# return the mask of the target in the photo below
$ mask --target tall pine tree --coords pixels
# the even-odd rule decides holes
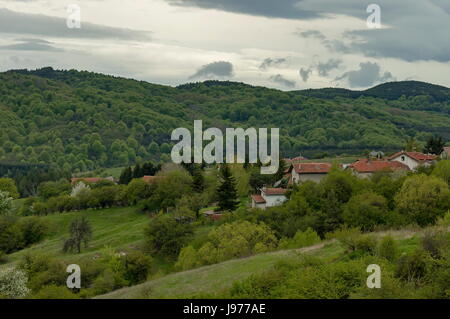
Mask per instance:
[[[126,167],[122,172],[119,178],[119,184],[127,185],[132,179],[133,177],[133,172],[131,167]]]
[[[431,136],[427,141],[427,143],[423,151],[423,153],[427,154],[431,154],[440,155],[443,151],[443,147],[445,146],[445,142],[444,142],[442,137],[440,136]]]
[[[238,204],[236,185],[235,179],[232,175],[230,168],[227,164],[223,164],[220,169],[221,181],[221,185],[218,187],[217,192],[219,200],[218,205],[220,210],[225,211],[232,211],[236,209]]]

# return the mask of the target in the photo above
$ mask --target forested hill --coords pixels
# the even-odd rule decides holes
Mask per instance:
[[[422,143],[431,134],[438,134],[450,141],[450,106],[449,89],[421,82],[400,82],[388,83],[360,92],[341,89],[327,89],[286,92],[234,82],[209,81],[183,85],[177,88],[87,72],[72,71],[55,71],[49,67],[35,71],[19,70],[0,73],[0,164],[53,164],[71,171],[84,170],[100,167],[124,166],[140,160],[168,160],[171,148],[170,141],[171,131],[177,127],[192,127],[194,119],[204,119],[204,127],[281,127],[281,149],[285,156],[303,154],[311,156],[324,151],[330,154],[359,153],[365,150],[379,149],[393,151],[402,148],[406,138],[413,137]]]
[[[442,86],[416,81],[404,81],[400,82],[390,82],[381,84],[369,89],[361,91],[355,91],[339,88],[335,88],[313,89],[297,91],[298,94],[322,98],[348,97],[346,98],[372,97],[384,99],[393,100],[415,97],[424,97],[428,103],[439,102],[448,102],[450,98],[450,89]],[[441,109],[439,106],[437,110]]]

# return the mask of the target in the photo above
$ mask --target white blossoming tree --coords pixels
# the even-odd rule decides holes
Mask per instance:
[[[28,279],[26,273],[22,271],[15,268],[6,268],[4,269],[0,269],[0,295],[10,298],[22,298],[29,294],[30,290],[27,287],[27,283]]]
[[[13,198],[9,196],[9,193],[7,192],[0,191],[0,215],[5,215],[9,214],[12,210],[12,204]]]
[[[71,195],[72,197],[76,197],[81,193],[86,192],[90,190],[90,187],[84,183],[85,182],[79,181],[72,189]]]

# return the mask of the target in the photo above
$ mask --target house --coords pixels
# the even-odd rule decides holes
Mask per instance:
[[[97,183],[101,181],[109,181],[114,182],[114,178],[112,177],[113,176],[104,178],[98,177],[77,177],[71,178],[71,184],[74,185],[81,181],[85,182],[86,183],[93,184]]]
[[[322,178],[326,176],[330,172],[332,165],[331,163],[298,163],[292,165],[291,169],[292,183],[298,183],[308,181],[320,182]]]
[[[441,158],[444,159],[450,159],[450,147],[445,147],[444,146],[443,151],[440,155]]]
[[[374,172],[387,171],[401,171],[406,172],[410,170],[410,169],[407,165],[400,162],[395,161],[381,160],[361,159],[347,166],[347,169],[351,169],[354,173],[360,177],[364,178],[368,178],[372,176]]]
[[[251,196],[252,202],[252,208],[257,208],[264,209],[268,207],[278,206],[285,202],[288,199],[285,195],[286,189],[280,188],[265,188],[265,187],[261,189],[261,195],[256,194]]]
[[[396,153],[388,158],[389,161],[394,161],[402,163],[408,166],[410,170],[414,170],[418,168],[417,167],[421,165],[428,166],[434,163],[437,157],[438,156],[432,155],[430,155],[419,152],[410,152],[403,151]]]

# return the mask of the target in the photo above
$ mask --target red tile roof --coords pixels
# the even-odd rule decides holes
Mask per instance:
[[[261,195],[257,195],[257,194],[255,195],[251,195],[252,200],[256,203],[258,204],[262,203],[266,203],[266,202],[262,196]]]
[[[430,155],[419,152],[412,152],[400,151],[402,152],[398,152],[388,158],[390,160],[402,155],[405,155],[417,161],[424,161],[435,160],[437,156],[433,155]]]
[[[286,191],[286,189],[280,188],[266,188],[261,191],[265,193],[265,195],[271,196],[269,195],[284,195]]]
[[[319,173],[325,174],[329,172],[333,164],[329,163],[299,163],[293,165],[295,172],[299,174],[321,174]]]
[[[74,184],[78,182],[79,181],[83,181],[89,183],[96,183],[102,180],[106,180],[105,178],[95,177],[81,177],[79,178],[71,178],[71,183]]]
[[[348,167],[352,168],[360,173],[368,173],[385,170],[409,170],[408,166],[402,163],[396,161],[376,160],[361,159],[351,164]]]

